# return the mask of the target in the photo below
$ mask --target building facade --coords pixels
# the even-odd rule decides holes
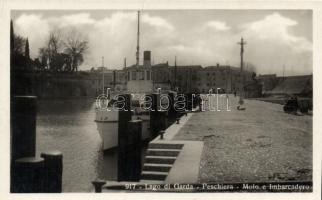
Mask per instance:
[[[184,93],[208,93],[210,89],[215,93],[217,88],[220,88],[221,92],[234,93],[234,92],[239,93],[242,82],[244,86],[251,84],[254,80],[254,72],[245,70],[241,76],[240,68],[236,67],[218,64],[214,66],[202,67],[201,65],[169,66],[168,62],[154,65],[151,65],[151,51],[145,51],[144,54],[143,65],[134,65],[127,67],[126,66],[121,70],[104,70],[104,88],[111,88],[117,92],[138,92],[151,93],[156,91],[160,87],[163,91],[174,90]],[[102,75],[96,72],[96,83],[97,91],[102,91]]]

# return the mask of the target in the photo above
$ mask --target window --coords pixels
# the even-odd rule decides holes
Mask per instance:
[[[130,72],[128,71],[127,79],[129,82],[130,78]]]
[[[146,76],[147,78],[145,79],[150,80],[150,71],[148,69],[146,72]]]
[[[132,80],[136,80],[136,71],[132,71]]]

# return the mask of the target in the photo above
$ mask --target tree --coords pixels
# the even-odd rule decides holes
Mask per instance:
[[[12,58],[14,47],[14,31],[13,26],[13,22],[11,19],[10,24],[10,48],[11,58]]]
[[[54,30],[52,31],[51,31],[49,36],[48,45],[49,52],[53,55],[54,55],[60,52],[63,45],[62,45],[63,43],[61,34],[59,30]]]
[[[25,45],[25,50],[24,54],[25,52],[25,56],[29,61],[30,57],[29,46],[29,42],[27,37]]]
[[[15,35],[14,33],[13,45],[14,43],[13,50],[13,54],[17,54],[24,55],[24,51],[25,43],[26,43],[24,38],[18,35]]]
[[[44,70],[49,69],[48,62],[49,57],[49,53],[48,48],[40,48],[39,51],[39,59],[42,67],[40,67]]]
[[[69,55],[71,59],[72,72],[73,71],[78,71],[78,66],[82,64],[84,60],[84,57],[83,57],[86,52],[88,48],[88,42],[84,37],[84,36],[80,34],[75,31],[72,31],[67,35],[66,40],[64,43],[65,49],[65,53]]]
[[[67,35],[63,36],[60,31],[56,30],[50,32],[49,38],[47,44],[47,46],[39,49],[39,56],[42,66],[47,66],[48,69],[52,71],[77,71],[79,66],[84,60],[84,54],[88,48],[88,43],[86,39],[80,34],[75,31],[70,31]]]

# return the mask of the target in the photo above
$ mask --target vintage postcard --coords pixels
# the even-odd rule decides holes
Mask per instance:
[[[1,124],[4,128],[1,141],[2,176],[1,199],[54,199],[58,198],[103,199],[148,198],[233,199],[321,199],[321,141],[319,119],[320,106],[319,102],[321,77],[322,39],[322,3],[300,1],[275,3],[266,1],[238,2],[144,2],[81,2],[68,0],[63,2],[48,1],[44,2],[2,1],[1,28],[1,40],[4,44],[1,48],[1,76],[4,83],[1,87]]]

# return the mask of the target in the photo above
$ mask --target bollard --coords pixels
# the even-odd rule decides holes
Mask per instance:
[[[127,174],[126,170],[127,170],[126,166],[128,161],[127,158],[128,148],[127,150],[128,140],[128,136],[129,138],[128,132],[129,128],[128,127],[128,123],[131,119],[132,114],[131,111],[131,103],[130,105],[131,98],[130,94],[124,94],[119,96],[125,98],[125,104],[124,109],[119,111],[118,132],[118,174],[117,176],[119,181],[127,179],[126,178]]]
[[[45,152],[41,153],[41,156],[44,160],[44,192],[51,193],[61,193],[62,191],[62,182],[63,162],[63,156],[61,152],[57,151],[48,151],[50,152]]]
[[[34,96],[14,96],[11,100],[11,130],[12,128],[11,137],[11,159],[13,162],[17,159],[24,157],[34,157],[36,152],[36,125],[37,103],[37,98]]]
[[[159,105],[158,101],[160,97],[160,94],[155,93],[148,95],[150,96],[152,100],[152,104],[150,114],[150,138],[153,139],[157,136],[159,130],[158,125],[159,127],[159,118],[158,105]]]
[[[183,116],[183,115],[187,116],[188,112],[184,111],[185,112],[180,112],[181,115]]]
[[[180,118],[176,118],[176,124],[179,124],[180,122]]]
[[[128,128],[126,134],[122,139],[119,143],[120,144],[119,148],[118,163],[118,181],[139,181],[140,179],[142,167],[141,141],[142,137],[142,120],[130,120],[127,126]]]
[[[160,139],[163,140],[164,139],[164,135],[165,131],[163,130],[162,129],[159,133],[160,135]]]
[[[125,100],[124,102],[125,104],[124,109],[119,111],[118,131],[118,135],[119,139],[124,135],[126,135],[128,121],[130,121],[132,116],[131,107],[131,98],[130,94],[122,94],[124,95],[119,95],[120,100],[122,98],[126,99]]]
[[[14,165],[14,169],[11,190],[11,192],[18,193],[39,193],[44,192],[43,183],[43,176],[44,160],[43,158],[29,157],[26,157],[15,160]]]
[[[169,92],[169,100],[170,104],[168,114],[170,119],[173,120],[176,118],[177,114],[177,113],[174,107],[174,103],[175,93]]]
[[[101,193],[102,192],[102,188],[106,183],[106,181],[100,180],[94,180],[96,181],[92,181],[92,183],[95,189],[95,193]]]

